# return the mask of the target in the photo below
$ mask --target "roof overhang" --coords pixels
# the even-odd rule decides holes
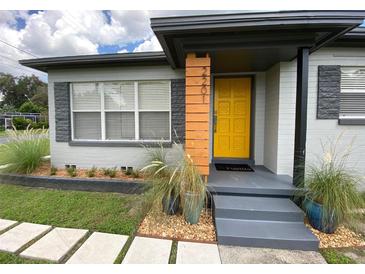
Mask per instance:
[[[171,66],[175,68],[185,66],[185,57],[188,52],[210,52],[214,53],[228,50],[259,49],[263,52],[267,49],[277,49],[282,51],[287,48],[287,54],[281,56],[277,61],[287,61],[296,58],[296,49],[300,47],[307,47],[313,52],[347,33],[361,24],[365,17],[365,11],[283,11],[279,12],[263,12],[192,16],[151,18],[151,26],[157,37],[164,51]]]
[[[46,72],[53,69],[83,68],[87,68],[108,66],[113,66],[154,65],[168,65],[166,55],[162,52],[145,52],[141,53],[133,53],[111,54],[89,55],[68,56],[62,57],[41,58],[35,59],[20,60],[19,63],[22,65],[39,70]]]
[[[347,33],[338,39],[337,39],[332,43],[329,44],[329,46],[342,47],[365,47],[365,27],[358,27]]]

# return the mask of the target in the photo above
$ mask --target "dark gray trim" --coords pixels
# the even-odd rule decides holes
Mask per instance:
[[[308,89],[309,56],[309,48],[298,48],[297,67],[297,76],[296,99],[295,128],[294,160],[293,171],[293,184],[297,186],[302,183],[304,178],[305,170],[306,143],[307,125],[307,111]]]
[[[111,192],[131,194],[138,194],[143,193],[148,186],[148,184],[144,182],[137,182],[137,180],[125,181],[118,180],[114,179],[92,179],[70,178],[47,176],[30,176],[26,175],[4,174],[0,174],[0,184],[18,185],[30,187],[36,187],[56,189],[65,190],[88,191],[97,192]]]
[[[365,125],[365,119],[360,119],[350,118],[352,119],[348,118],[344,119],[339,118],[338,120],[338,124],[341,125]]]
[[[110,66],[137,65],[162,65],[160,64],[168,65],[166,55],[162,52],[142,52],[140,53],[107,54],[89,55],[66,56],[62,57],[43,58],[22,60],[18,61],[22,65],[32,68],[47,72],[48,70],[52,69],[90,67]]]
[[[205,52],[235,48],[254,48],[258,47],[277,48],[290,47],[294,48],[305,47],[312,48],[312,52],[326,45],[345,33],[362,24],[365,15],[365,11],[328,11],[319,10],[315,11],[295,11],[261,12],[188,16],[155,18],[151,18],[151,26],[157,37],[167,57],[169,64],[173,67],[184,67],[183,60],[187,52]],[[241,37],[245,37],[244,41],[240,41]],[[293,55],[288,60],[297,57]],[[252,36],[254,38],[245,38]],[[278,62],[287,60],[278,60]]]
[[[172,79],[171,82],[171,127],[172,141],[178,143],[185,144],[185,111],[186,107],[185,102],[185,79]]]
[[[54,82],[54,90],[55,120],[55,128],[56,142],[67,142],[71,140],[71,124],[70,101],[70,87],[69,83],[65,82]]]
[[[300,10],[298,11],[286,11],[264,12],[235,13],[227,14],[215,14],[192,16],[163,17],[155,18],[151,18],[151,28],[155,31],[162,31],[170,33],[174,31],[184,31],[185,33],[203,29],[208,31],[212,30],[221,29],[224,31],[228,28],[237,27],[247,27],[295,25],[316,25],[335,24],[339,25],[348,24],[360,25],[365,17],[365,12],[356,10],[339,10],[335,11],[325,10],[320,10],[306,11]]]
[[[336,65],[322,65],[318,67],[318,82],[317,105],[317,119],[338,119],[340,111],[340,103],[341,81],[341,71],[340,66]]]
[[[158,147],[162,145],[162,146],[167,148],[172,147],[172,142],[161,142],[163,143],[155,142],[138,142],[118,141],[92,141],[72,140],[74,141],[69,141],[69,145],[71,146],[75,146],[96,147]]]

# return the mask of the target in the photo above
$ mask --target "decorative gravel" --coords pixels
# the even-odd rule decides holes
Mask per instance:
[[[154,209],[149,212],[141,224],[138,231],[139,235],[151,236],[165,238],[177,240],[188,240],[206,242],[215,242],[216,238],[215,229],[211,212],[207,210],[202,212],[200,219],[198,224],[192,225],[186,222],[184,218],[181,214],[175,215],[170,216],[165,214],[159,210]]]
[[[322,248],[335,248],[350,247],[354,247],[365,246],[365,242],[363,237],[359,234],[358,234],[351,230],[343,226],[338,227],[338,229],[332,234],[327,234],[319,231],[313,228],[308,224],[306,224],[309,229],[311,229],[312,233],[317,236],[320,242],[319,247]]]

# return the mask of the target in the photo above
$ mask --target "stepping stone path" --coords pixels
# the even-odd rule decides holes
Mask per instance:
[[[113,264],[115,260],[125,244],[128,238],[128,236],[95,232],[90,236],[76,252],[67,262],[67,264]]]
[[[197,243],[191,242],[178,242],[176,264],[221,264],[221,262],[218,247],[216,244]]]
[[[20,256],[33,259],[37,259],[48,260],[58,262],[80,241],[83,237],[87,234],[88,230],[81,229],[59,228],[55,228],[35,243],[21,253]]]
[[[125,264],[168,264],[172,244],[172,240],[168,240],[142,237],[135,237],[122,263]]]
[[[17,223],[16,221],[8,220],[4,219],[0,219],[0,232],[8,228]]]
[[[16,252],[28,243],[37,237],[45,233],[52,228],[51,226],[28,223],[22,223],[0,235],[0,251]]]

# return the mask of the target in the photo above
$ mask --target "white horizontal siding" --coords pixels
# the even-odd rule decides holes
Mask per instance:
[[[179,79],[184,78],[184,70],[174,70],[167,66],[148,66],[144,67],[117,67],[103,68],[81,69],[53,70],[48,73],[48,77],[49,83],[48,88],[50,136],[51,144],[51,164],[57,167],[62,167],[66,164],[75,164],[79,167],[85,168],[93,166],[102,167],[124,166],[141,167],[145,162],[146,155],[144,149],[140,147],[98,147],[76,146],[69,146],[68,143],[55,141],[55,120],[54,91],[53,86],[54,82],[76,82],[99,81],[141,80],[162,80]]]
[[[365,66],[365,49],[355,48],[324,48],[310,55],[309,64],[308,103],[307,138],[307,165],[314,163],[321,153],[321,143],[329,139],[333,139],[343,133],[342,142],[339,147],[339,151],[354,138],[353,151],[349,159],[349,166],[353,167],[360,175],[365,176],[365,142],[365,126],[338,125],[338,120],[320,120],[316,119],[317,105],[317,85],[318,65],[325,65],[358,66]],[[293,169],[294,136],[295,124],[295,106],[296,84],[296,61],[280,63],[280,97],[279,130],[278,153],[278,173],[292,175]]]

